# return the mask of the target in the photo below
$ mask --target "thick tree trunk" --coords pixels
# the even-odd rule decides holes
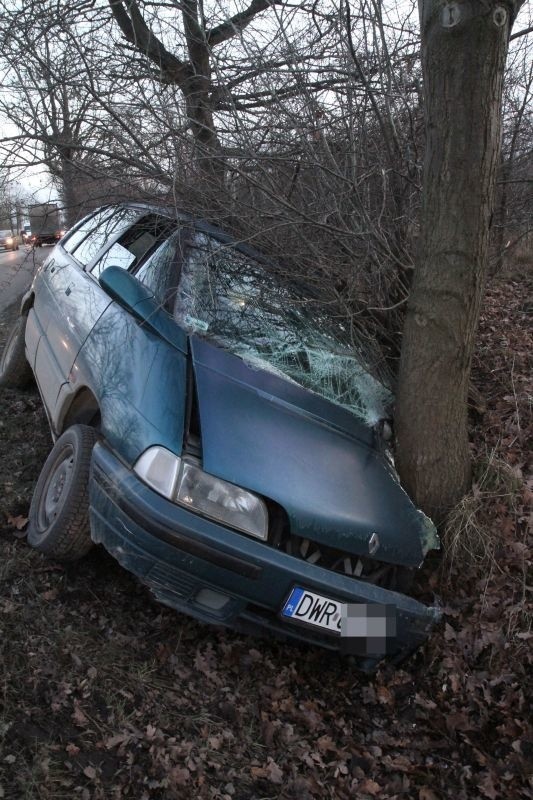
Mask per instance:
[[[499,159],[502,83],[511,21],[509,5],[488,0],[455,0],[444,6],[437,0],[420,0],[427,142],[423,184],[423,201],[419,250],[403,336],[395,421],[397,440],[397,464],[403,484],[419,506],[438,520],[467,491],[470,479],[470,460],[467,430],[467,398],[473,349],[487,269],[489,231],[494,199],[495,176]]]

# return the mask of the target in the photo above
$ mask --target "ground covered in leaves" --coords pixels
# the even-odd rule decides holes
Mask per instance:
[[[531,323],[533,282],[525,276],[495,283],[487,294],[474,369],[475,399],[472,411],[472,444],[477,472],[473,490],[450,519],[445,560],[434,562],[423,577],[444,607],[443,622],[426,646],[398,669],[386,665],[372,677],[359,675],[348,662],[322,652],[247,638],[209,628],[160,606],[104,553],[96,550],[83,562],[65,569],[27,547],[23,532],[33,485],[51,442],[36,390],[2,393],[0,400],[0,780],[0,798],[92,800],[210,798],[253,800],[264,798],[406,798],[410,800],[533,798],[532,665],[532,596],[531,465],[526,462],[532,451]]]

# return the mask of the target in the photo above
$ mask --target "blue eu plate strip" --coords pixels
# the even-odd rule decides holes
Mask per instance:
[[[299,587],[295,587],[291,593],[283,609],[282,614],[283,616],[292,617],[294,614],[297,608],[303,593],[304,589]]]

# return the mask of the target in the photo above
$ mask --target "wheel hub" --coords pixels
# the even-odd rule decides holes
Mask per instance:
[[[62,454],[50,476],[47,486],[44,493],[39,511],[39,526],[43,531],[53,522],[58,515],[64,502],[71,481],[74,464],[74,459],[73,454],[70,450]]]

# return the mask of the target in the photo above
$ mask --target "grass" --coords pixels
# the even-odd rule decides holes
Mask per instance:
[[[486,457],[478,458],[473,465],[473,480],[471,490],[449,514],[443,531],[444,553],[444,569],[450,574],[455,571],[468,570],[474,566],[481,571],[486,570],[496,565],[495,555],[502,542],[501,529],[494,525],[494,509],[501,506],[502,522],[517,513],[519,498],[523,483],[516,471],[499,456],[495,447]]]

